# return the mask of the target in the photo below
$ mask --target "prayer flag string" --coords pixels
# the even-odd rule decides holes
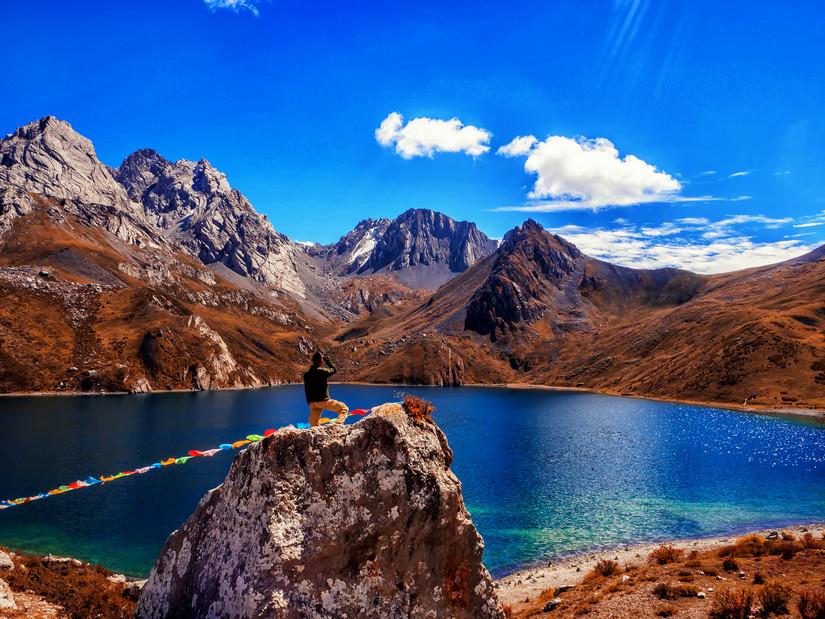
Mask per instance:
[[[102,475],[98,477],[90,476],[33,496],[0,501],[0,511],[27,503],[72,491],[100,484],[105,484],[126,477],[138,474],[144,474],[155,469],[160,469],[174,465],[182,465],[194,458],[203,457],[211,457],[220,452],[241,448],[251,443],[257,442],[276,433],[278,429],[267,429],[261,434],[251,434],[242,439],[229,443],[222,443],[216,448],[205,450],[190,449],[185,456],[168,458],[143,467],[108,475]],[[348,413],[352,416],[365,416],[377,411],[386,404],[368,409],[354,409]],[[279,430],[292,429],[310,429],[310,423],[298,423],[284,426]],[[337,418],[320,418],[320,424],[326,424],[336,422]]]

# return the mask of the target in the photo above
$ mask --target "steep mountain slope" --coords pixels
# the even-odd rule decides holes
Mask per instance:
[[[699,401],[755,404],[767,406],[825,406],[825,341],[821,327],[825,318],[825,250],[782,264],[719,276],[702,276],[676,269],[638,270],[604,263],[581,254],[575,247],[530,221],[508,234],[497,252],[451,281],[421,305],[383,320],[365,320],[353,327],[360,337],[346,340],[353,347],[373,344],[383,353],[381,363],[362,360],[355,375],[360,379],[378,382],[400,380],[443,383],[518,382],[597,388],[603,391]]]
[[[458,222],[441,213],[425,209],[410,209],[395,219],[365,220],[361,222],[335,245],[316,250],[316,254],[329,261],[333,271],[343,274],[386,274],[413,288],[435,289],[495,250],[497,244],[478,230],[475,224],[466,221]]]
[[[295,379],[303,362],[299,350],[312,348],[307,336],[313,328],[296,301],[298,295],[281,280],[266,287],[253,277],[242,277],[229,269],[206,268],[189,237],[177,238],[132,198],[107,167],[99,162],[90,142],[76,133],[67,123],[48,117],[15,131],[0,143],[0,287],[4,302],[0,308],[0,391],[133,390],[251,386]],[[191,194],[181,186],[179,194],[184,202],[203,206],[204,218],[236,217],[228,236],[250,229],[261,231],[265,238],[255,241],[265,249],[267,241],[289,243],[264,226],[241,196],[229,190],[218,174],[205,167],[193,172]]]
[[[142,149],[127,157],[115,173],[115,178],[124,188],[131,199],[142,205],[147,220],[162,230],[169,240],[186,250],[205,264],[222,264],[237,273],[299,297],[305,297],[306,287],[298,271],[297,256],[300,250],[286,237],[276,232],[265,218],[257,213],[241,193],[231,188],[225,176],[204,160],[169,162],[153,150]]]
[[[825,407],[825,247],[793,261],[725,275],[702,276],[676,269],[640,270],[613,265],[582,254],[576,247],[530,220],[508,233],[499,248],[474,226],[428,210],[410,210],[393,220],[364,221],[334,246],[305,248],[280,235],[206,160],[170,162],[152,150],[138,150],[113,171],[98,160],[91,143],[65,123],[48,116],[13,132],[0,143],[0,391],[69,391],[241,387],[297,380],[307,355],[318,347],[337,356],[343,379],[444,385],[517,382],[593,388],[609,392],[714,402]]]
[[[307,323],[292,301],[267,301],[262,295],[234,286],[182,252],[128,245],[104,229],[89,226],[81,218],[62,212],[57,202],[35,195],[33,212],[17,219],[0,241],[0,384],[0,392],[41,391],[133,391],[254,386],[296,380],[304,361],[300,349],[309,350]]]
[[[821,328],[825,317],[825,263],[817,252],[807,258],[742,272],[710,277],[700,294],[681,305],[656,309],[613,324],[582,341],[564,346],[550,363],[541,363],[533,374],[533,380],[564,384],[582,384],[616,392],[695,400],[783,406],[794,405],[825,406],[825,339]]]

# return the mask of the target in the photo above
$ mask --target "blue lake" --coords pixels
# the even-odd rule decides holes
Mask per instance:
[[[407,388],[403,390],[432,400],[439,410],[435,414],[455,453],[453,467],[464,486],[465,501],[486,543],[485,562],[495,576],[542,558],[631,541],[700,536],[825,519],[825,426],[818,423],[680,405],[578,393],[487,388]],[[136,468],[193,449],[204,449],[273,427],[306,420],[302,386],[291,386],[264,390],[124,396],[0,398],[0,499],[28,496],[80,478]],[[204,492],[222,482],[231,462],[231,453],[222,454],[0,511],[0,544],[23,550],[79,557],[131,575],[146,575],[167,535],[187,518]],[[347,401],[351,407],[367,407],[398,398],[398,388],[339,385],[332,387],[333,397]]]

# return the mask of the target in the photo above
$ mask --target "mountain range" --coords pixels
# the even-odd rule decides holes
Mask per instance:
[[[783,263],[710,277],[676,269],[633,269],[593,259],[530,219],[508,233],[499,244],[475,226],[427,209],[412,209],[393,219],[365,220],[331,246],[297,243],[280,233],[207,160],[171,162],[151,149],[138,150],[113,169],[100,162],[90,141],[53,116],[16,129],[0,145],[0,392],[96,392],[249,387],[298,381],[310,352],[319,348],[337,359],[342,379],[386,383],[449,385],[503,383],[540,384],[691,401],[778,407],[822,407],[825,403],[825,248]]]

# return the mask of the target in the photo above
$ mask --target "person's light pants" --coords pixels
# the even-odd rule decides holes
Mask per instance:
[[[325,410],[335,412],[338,416],[338,420],[342,422],[348,415],[349,409],[345,403],[333,399],[329,399],[321,402],[313,402],[309,404],[309,420],[310,426],[317,426],[321,417],[321,412]]]

